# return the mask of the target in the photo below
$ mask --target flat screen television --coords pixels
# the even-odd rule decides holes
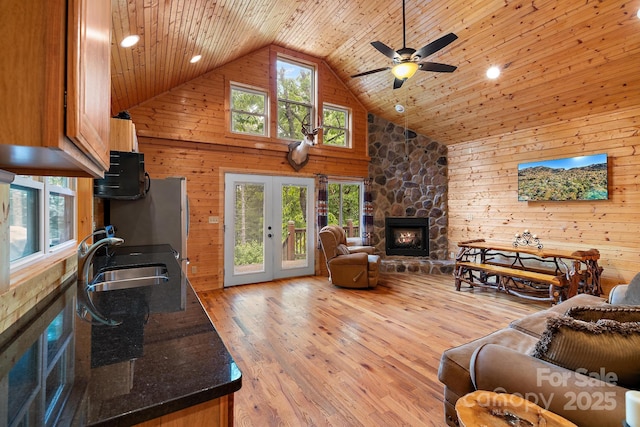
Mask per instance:
[[[555,201],[578,200],[608,200],[608,184],[607,153],[591,155],[523,163],[518,165],[518,201]]]

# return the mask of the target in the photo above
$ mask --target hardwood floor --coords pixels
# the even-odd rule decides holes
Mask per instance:
[[[234,287],[200,294],[203,304],[243,374],[243,386],[235,396],[235,425],[240,426],[443,426],[442,384],[436,379],[440,357],[445,349],[462,344],[505,326],[512,320],[549,306],[481,289],[455,292],[453,277],[407,274],[384,274],[376,290],[353,290],[336,288],[323,277],[307,277]]]

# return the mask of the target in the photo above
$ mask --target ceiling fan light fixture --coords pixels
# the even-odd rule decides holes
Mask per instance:
[[[419,64],[415,62],[404,62],[396,64],[392,67],[391,72],[397,79],[404,80],[411,78],[416,72],[419,68]]]

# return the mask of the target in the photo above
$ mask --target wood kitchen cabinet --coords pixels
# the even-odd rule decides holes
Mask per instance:
[[[0,14],[0,118],[0,168],[21,174],[101,177],[109,165],[110,93],[110,54],[111,0],[2,0]]]
[[[135,128],[135,126],[131,120],[111,118],[110,143],[110,150],[116,151],[137,152],[138,150],[138,143]]]
[[[194,426],[225,427],[232,427],[234,424],[234,405],[233,394],[231,394],[212,400],[175,412],[141,423],[135,425],[134,427],[173,427]]]

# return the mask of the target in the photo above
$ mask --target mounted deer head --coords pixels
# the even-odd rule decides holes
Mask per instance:
[[[322,126],[309,130],[310,125],[307,120],[309,116],[307,116],[302,124],[301,131],[304,136],[303,140],[290,143],[289,146],[289,151],[287,157],[290,164],[296,171],[300,170],[308,161],[308,155],[310,147],[316,144],[315,137]]]

